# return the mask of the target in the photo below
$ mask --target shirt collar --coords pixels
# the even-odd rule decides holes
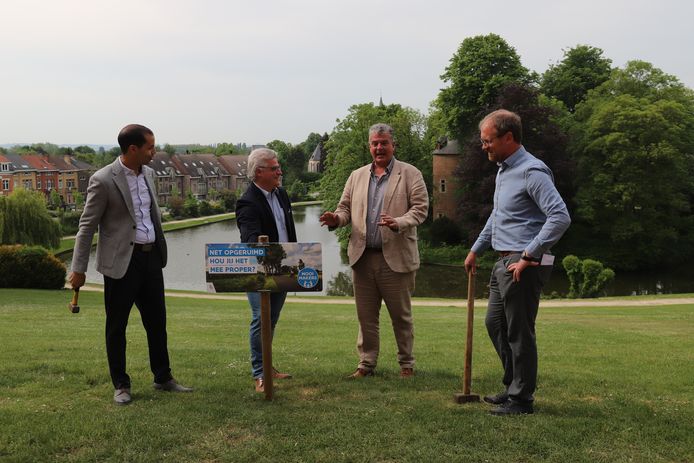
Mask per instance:
[[[394,165],[395,159],[395,157],[393,157],[389,163],[387,167],[386,165],[385,171],[386,169],[386,174],[390,174],[392,171]],[[372,162],[370,170],[373,175],[374,167],[375,162]]]
[[[527,153],[522,144],[517,151],[516,151],[503,161],[497,164],[503,169],[517,165],[524,158]]]
[[[139,174],[125,165],[122,161],[121,157],[119,154],[118,159],[119,161],[121,166],[123,167],[126,175],[135,176],[136,178]],[[140,173],[144,173],[142,169]]]
[[[266,198],[266,199],[270,199],[272,194],[278,190],[276,188],[272,189],[274,190],[268,191],[259,186],[257,183],[253,182],[256,187],[261,191]]]

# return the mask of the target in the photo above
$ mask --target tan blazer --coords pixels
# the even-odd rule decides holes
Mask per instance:
[[[419,268],[420,261],[418,252],[416,227],[426,219],[428,211],[428,193],[421,173],[415,166],[395,160],[383,202],[382,213],[392,216],[400,227],[396,233],[386,226],[380,227],[382,237],[383,255],[391,270],[398,272],[410,272]],[[349,265],[353,266],[362,255],[366,246],[366,222],[368,203],[368,189],[371,170],[371,163],[352,172],[346,184],[340,201],[335,211],[339,220],[339,227],[351,224],[352,228],[348,246]]]
[[[76,237],[71,268],[73,272],[86,273],[93,236],[98,227],[99,234],[96,257],[96,270],[109,278],[120,279],[125,275],[131,259],[136,232],[135,227],[135,214],[131,194],[123,168],[117,158],[113,163],[99,170],[90,178],[84,210],[80,219],[79,230]],[[167,250],[161,223],[161,213],[157,203],[154,174],[151,168],[142,166],[151,199],[151,217],[155,229],[156,239],[162,258],[162,268],[167,264]]]

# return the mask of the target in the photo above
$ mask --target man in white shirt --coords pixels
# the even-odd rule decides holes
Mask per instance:
[[[106,348],[110,373],[114,389],[114,403],[124,406],[132,401],[130,378],[126,372],[126,328],[133,303],[138,307],[147,336],[151,370],[154,376],[154,389],[176,392],[189,392],[193,390],[180,385],[172,378],[167,347],[166,312],[162,270],[167,260],[167,250],[161,223],[161,213],[156,201],[154,171],[147,166],[155,154],[155,139],[152,131],[143,125],[131,124],[119,131],[118,140],[122,154],[112,163],[98,171],[90,178],[85,206],[80,221],[76,238],[69,281],[73,288],[83,287],[93,237],[98,227],[99,235],[95,269],[104,275],[104,295],[106,314]]]

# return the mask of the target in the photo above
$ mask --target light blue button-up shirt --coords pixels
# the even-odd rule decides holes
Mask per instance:
[[[478,238],[471,249],[476,255],[491,247],[498,251],[524,251],[530,256],[538,258],[555,244],[569,227],[571,221],[565,204],[554,185],[552,172],[544,163],[529,153],[521,146],[517,151],[500,164],[496,179],[493,210]]]

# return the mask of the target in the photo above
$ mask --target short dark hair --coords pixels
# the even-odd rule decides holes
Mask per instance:
[[[127,152],[129,146],[134,145],[141,148],[146,142],[146,135],[153,135],[152,130],[142,125],[136,124],[130,124],[122,128],[118,136],[118,143],[123,154]]]
[[[497,132],[497,136],[501,136],[508,132],[512,133],[514,141],[518,143],[522,143],[522,125],[520,116],[513,112],[503,109],[499,109],[485,116],[479,124],[480,130],[486,122],[491,121]]]

